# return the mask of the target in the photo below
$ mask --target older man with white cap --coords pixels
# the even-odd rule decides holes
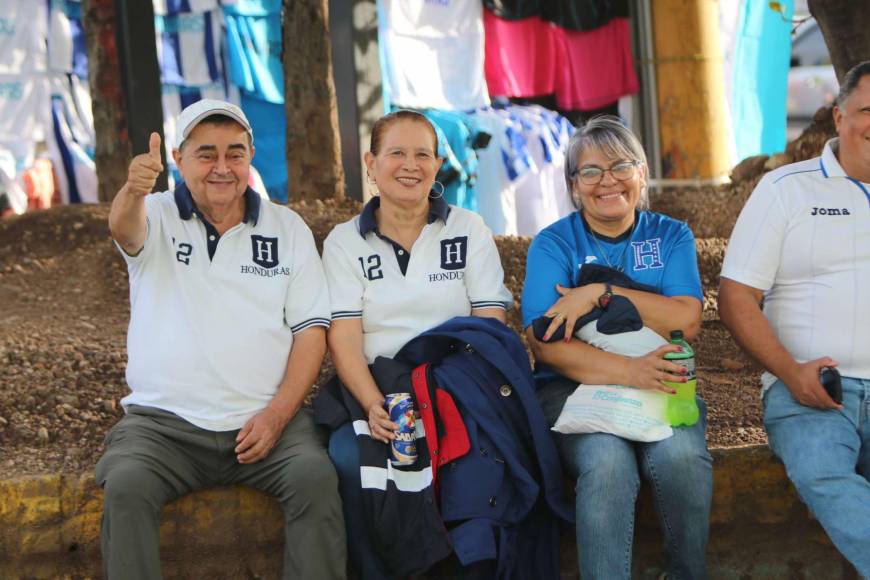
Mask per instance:
[[[345,576],[345,531],[335,472],[303,400],[315,381],[325,350],[325,328],[329,326],[330,310],[324,275],[311,232],[299,216],[287,208],[264,201],[247,184],[254,150],[251,126],[240,108],[222,101],[202,100],[184,109],[178,118],[179,143],[172,153],[184,181],[173,190],[150,194],[162,169],[159,134],[151,133],[149,151],[132,159],[126,183],[114,199],[109,218],[110,230],[128,265],[131,293],[127,378],[131,393],[122,400],[126,415],[106,436],[107,449],[97,466],[97,479],[106,492],[101,541],[107,578],[160,578],[159,517],[163,504],[187,493],[210,486],[244,483],[275,496],[283,504],[285,524],[284,578],[336,578]]]

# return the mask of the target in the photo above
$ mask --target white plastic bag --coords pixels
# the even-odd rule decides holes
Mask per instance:
[[[591,433],[609,433],[632,441],[651,442],[665,439],[673,435],[673,431],[666,418],[667,394],[661,392],[614,385],[581,385],[567,399],[552,430],[568,434]]]
[[[665,439],[673,435],[673,431],[666,417],[667,395],[660,391],[645,390],[619,385],[585,385],[581,384],[567,400],[552,430],[567,434],[594,433],[609,433],[632,441],[651,442]],[[597,331],[597,320],[588,323],[574,333],[577,338],[599,349],[632,357],[643,356],[668,342],[646,326],[638,330],[609,335]]]

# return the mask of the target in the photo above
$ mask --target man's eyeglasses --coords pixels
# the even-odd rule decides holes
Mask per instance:
[[[601,182],[605,173],[609,171],[612,177],[618,181],[626,181],[634,177],[636,173],[636,167],[641,163],[637,161],[621,161],[606,169],[592,165],[583,167],[576,171],[574,175],[579,178],[582,183],[586,185],[595,185]]]

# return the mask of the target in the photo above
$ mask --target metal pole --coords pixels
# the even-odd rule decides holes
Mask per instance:
[[[654,62],[654,41],[650,0],[641,0],[639,4],[638,17],[640,38],[638,44],[639,49],[641,81],[641,101],[643,136],[643,142],[647,153],[651,178],[656,180],[662,178],[662,162],[657,97],[657,86]]]

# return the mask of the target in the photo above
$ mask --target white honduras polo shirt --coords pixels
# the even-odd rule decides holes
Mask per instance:
[[[734,228],[724,261],[721,275],[746,285],[765,291],[764,312],[779,340],[797,361],[804,362],[828,355],[840,363],[839,370],[845,376],[867,379],[870,375],[870,186],[848,177],[834,155],[837,139],[827,142],[821,157],[785,166],[765,175],[744,207]],[[766,390],[777,378],[766,372],[761,380]]]
[[[323,272],[310,230],[297,214],[285,207],[262,201],[252,189],[246,191],[246,220],[221,235],[200,216],[184,183],[174,190],[146,196],[148,231],[144,249],[135,257],[124,254],[130,277],[131,319],[128,334],[128,363],[126,377],[132,393],[121,401],[123,405],[142,405],[169,410],[201,428],[217,431],[236,430],[269,403],[283,378],[294,334],[313,326],[329,326],[329,305]]]
[[[374,212],[381,200],[375,196],[366,206],[361,214],[334,228],[325,241],[323,259],[327,277],[333,319],[362,318],[365,354],[370,364],[378,356],[392,357],[406,343],[421,333],[455,316],[469,316],[473,308],[509,308],[513,298],[503,283],[503,268],[491,233],[478,214],[449,205],[440,198],[430,200],[429,221],[409,252],[378,233]]]

